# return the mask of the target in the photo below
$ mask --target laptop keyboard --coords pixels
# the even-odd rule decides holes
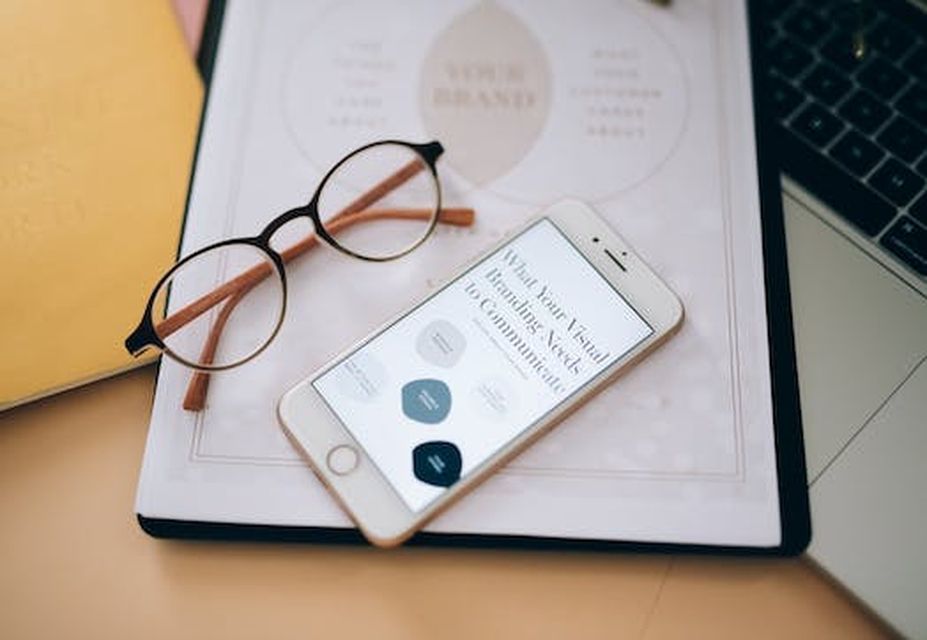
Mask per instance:
[[[919,8],[902,0],[762,0],[765,15],[763,36],[768,53],[770,94],[778,122],[783,171],[853,224],[881,251],[886,251],[927,282],[927,17]]]

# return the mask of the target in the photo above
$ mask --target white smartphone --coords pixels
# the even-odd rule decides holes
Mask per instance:
[[[371,542],[379,546],[397,545],[524,448],[674,332],[684,317],[679,299],[611,228],[584,203],[570,200],[556,204],[467,265],[444,286],[349,349],[283,395],[277,407],[281,425],[321,479]]]

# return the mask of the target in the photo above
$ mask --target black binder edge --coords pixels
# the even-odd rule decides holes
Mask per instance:
[[[781,543],[778,549],[781,555],[798,555],[806,549],[811,539],[811,523],[794,338],[784,216],[777,147],[775,143],[776,127],[771,104],[768,98],[766,51],[763,45],[762,28],[762,0],[747,0],[748,8],[752,87],[765,280],[767,323],[780,512]]]
[[[802,553],[810,542],[811,530],[791,308],[784,221],[778,163],[774,143],[775,128],[766,96],[765,52],[762,46],[759,0],[746,0],[748,9],[753,101],[764,265],[767,320],[779,502],[781,541],[777,546],[763,547],[652,543],[607,540],[525,536],[420,532],[406,542],[406,546],[543,550],[630,551],[751,556],[792,556]],[[140,527],[154,538],[266,542],[306,542],[332,544],[357,544],[366,542],[358,530],[351,528],[309,527],[228,523],[151,518],[136,513]],[[225,12],[225,0],[210,0],[197,61],[206,88],[184,215],[185,226],[209,99],[209,90]]]

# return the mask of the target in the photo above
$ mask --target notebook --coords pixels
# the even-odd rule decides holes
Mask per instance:
[[[0,201],[4,216],[0,247],[4,260],[4,274],[0,281],[0,354],[0,410],[151,362],[131,360],[120,346],[125,326],[135,320],[146,295],[150,274],[175,256],[203,90],[169,5],[153,0],[135,3],[95,0],[91,2],[16,3],[6,8],[0,26],[0,56],[4,61],[4,81],[0,83],[3,118],[0,122]]]
[[[817,563],[902,634],[911,637],[927,636],[927,615],[922,602],[927,586],[927,560],[921,542],[927,519],[921,496],[927,489],[927,473],[920,457],[927,448],[927,235],[927,18],[923,4],[893,0],[825,3],[783,0],[766,3],[771,9],[764,35],[770,54],[771,95],[780,130],[786,216],[814,536],[808,553]]]
[[[154,535],[331,539],[360,539],[345,516],[300,459],[275,422],[275,403],[283,391],[438,283],[472,255],[548,204],[569,195],[593,204],[681,296],[687,308],[687,324],[671,342],[428,527],[420,541],[472,544],[626,544],[776,553],[798,553],[808,541],[807,511],[777,176],[761,152],[767,134],[754,126],[746,3],[680,2],[667,8],[637,1],[592,1],[584,6],[462,1],[446,3],[372,2],[348,5],[239,1],[213,6],[208,22],[220,29],[182,244],[182,256],[219,239],[256,233],[279,212],[305,202],[330,164],[353,148],[379,138],[440,139],[447,150],[439,165],[445,203],[476,208],[476,225],[437,233],[422,248],[394,263],[370,264],[321,250],[288,267],[288,316],[271,347],[247,365],[213,378],[204,411],[190,413],[180,408],[190,373],[172,361],[162,361],[135,507],[143,527]]]

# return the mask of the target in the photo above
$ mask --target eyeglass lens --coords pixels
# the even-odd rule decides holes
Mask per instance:
[[[256,246],[245,243],[234,243],[216,247],[178,263],[158,289],[153,307],[153,324],[169,355],[197,369],[222,369],[240,364],[260,352],[273,338],[282,321],[285,305],[285,291],[282,278],[268,253]],[[165,305],[168,295],[171,315],[165,320]]]
[[[435,224],[439,205],[439,194],[437,182],[425,162],[413,149],[400,144],[381,143],[351,154],[336,167],[321,186],[318,199],[318,213],[323,226],[338,245],[349,253],[362,257],[381,260],[400,256],[419,245],[427,236]]]

